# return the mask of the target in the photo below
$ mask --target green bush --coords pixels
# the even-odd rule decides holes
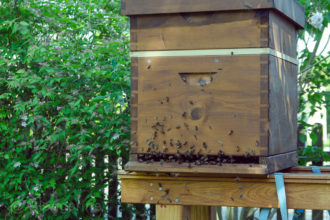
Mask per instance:
[[[92,0],[72,0],[42,1],[24,0],[18,1],[6,0],[0,2],[0,218],[15,219],[51,219],[103,217],[106,211],[113,209],[112,205],[117,203],[117,196],[110,194],[107,200],[104,196],[104,190],[111,181],[116,182],[116,169],[118,156],[127,156],[129,141],[129,112],[128,108],[129,80],[128,38],[127,18],[119,16],[120,1]],[[109,193],[114,190],[110,186]]]

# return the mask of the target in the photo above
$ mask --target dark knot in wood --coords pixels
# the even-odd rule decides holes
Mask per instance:
[[[199,120],[202,116],[202,109],[200,108],[194,108],[191,112],[191,118],[194,120]]]

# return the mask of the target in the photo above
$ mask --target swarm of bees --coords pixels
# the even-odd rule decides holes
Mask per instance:
[[[258,157],[255,157],[254,153],[248,153],[250,152],[242,153],[242,157],[227,155],[221,150],[213,153],[206,142],[202,142],[201,146],[197,146],[196,143],[189,143],[185,140],[175,140],[172,138],[166,141],[163,135],[172,130],[172,128],[166,126],[166,118],[170,119],[174,117],[171,115],[165,117],[155,117],[156,122],[151,125],[153,131],[152,136],[146,139],[147,146],[146,151],[143,147],[142,153],[137,154],[138,161],[142,163],[149,163],[158,162],[162,165],[167,162],[180,164],[185,163],[190,169],[193,165],[197,166],[206,165],[218,165],[220,166],[224,163],[258,163]],[[180,124],[174,125],[177,132],[182,132],[185,130],[191,132],[195,140],[198,141],[197,133],[199,129],[198,125],[194,125],[190,128],[189,123],[184,122],[182,127]],[[170,97],[166,97],[158,101],[162,105],[170,102]],[[188,113],[185,111],[181,113],[182,118],[188,119]],[[224,147],[224,142],[218,139],[217,143],[220,147]],[[228,137],[234,134],[234,130],[229,130],[227,133]],[[241,150],[240,146],[236,146],[236,152],[240,152]],[[189,100],[187,104],[194,105],[194,101]],[[208,125],[209,129],[213,129],[211,125]],[[258,146],[260,142],[256,141],[256,146]],[[233,117],[237,117],[236,113]]]

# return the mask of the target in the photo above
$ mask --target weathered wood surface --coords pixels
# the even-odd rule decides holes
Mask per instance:
[[[156,208],[156,220],[185,220],[189,219],[190,220],[216,220],[216,213],[213,207],[205,206],[191,206],[171,205],[172,206],[157,205]]]
[[[265,164],[267,167],[267,173],[273,173],[277,171],[285,169],[289,167],[293,167],[297,165],[298,163],[297,151],[293,151],[291,152],[290,152],[282,154],[278,154],[274,156],[262,157],[260,158],[260,162],[261,164]]]
[[[304,7],[294,0],[243,0],[223,0],[219,1],[209,0],[164,0],[160,1],[140,0],[122,0],[122,14],[127,15],[155,14],[181,13],[188,12],[199,12],[222,11],[244,10],[263,9],[273,9],[283,14],[287,17],[299,27],[303,28],[305,23],[304,18]]]
[[[253,174],[264,175],[269,173],[268,169],[266,164],[227,164],[225,163],[220,166],[218,165],[196,165],[193,163],[182,163],[178,164],[177,162],[154,162],[150,163],[133,161],[135,160],[131,159],[125,166],[125,170],[140,172],[168,172],[189,173],[193,173],[198,174],[202,173],[225,174]]]
[[[238,177],[230,175],[212,175],[174,174],[170,175],[161,173],[160,174],[130,173],[121,173],[119,176],[122,182],[122,202],[129,203],[145,203],[175,205],[184,205],[188,206],[193,205],[220,206],[251,207],[259,207],[278,208],[275,182],[273,176],[258,177],[251,175]],[[291,209],[309,209],[330,210],[330,169],[322,168],[322,174],[312,174],[310,168],[295,168],[291,171],[297,173],[284,173],[285,184],[287,199],[287,206]]]
[[[131,18],[131,51],[165,50],[213,49],[234,48],[255,48],[268,46],[268,12],[256,11],[245,11],[243,12],[222,12],[202,13],[172,14],[133,16]]]
[[[303,6],[295,0],[272,0],[274,1],[274,5],[276,9],[289,18],[294,21],[294,23],[303,29],[305,25],[305,10]]]
[[[288,55],[294,58],[296,58],[297,50],[297,31],[293,24],[286,21],[286,19],[282,16],[275,12],[271,11],[269,14],[269,47],[276,50]]]
[[[193,144],[195,150],[193,154],[199,154],[217,155],[220,150],[227,155],[245,156],[247,154],[254,156],[267,155],[268,142],[265,121],[261,122],[260,112],[263,107],[267,108],[267,102],[263,102],[260,94],[267,91],[262,90],[261,73],[261,56],[207,56],[199,57],[135,58],[133,66],[138,69],[139,81],[133,81],[132,94],[139,94],[137,102],[132,108],[132,131],[137,130],[137,146],[132,146],[132,153],[148,153],[148,140],[159,144],[158,151],[168,154],[176,154],[178,150],[184,154]],[[153,126],[158,122],[163,124],[162,130],[157,131]],[[201,78],[204,84],[190,85],[189,82],[201,82]],[[176,147],[177,141],[184,143],[180,149]],[[182,73],[187,74],[186,78],[182,79]],[[203,78],[198,74],[204,74]],[[170,144],[172,138],[173,146]]]
[[[168,220],[172,219],[175,220],[190,219],[190,212],[189,207],[181,206],[177,205],[169,206],[164,206],[157,205],[156,208],[156,220]]]
[[[297,66],[270,55],[269,70],[269,118],[270,116],[269,129],[270,139],[269,146],[269,155],[273,155],[297,150],[297,107],[298,103],[297,92]]]

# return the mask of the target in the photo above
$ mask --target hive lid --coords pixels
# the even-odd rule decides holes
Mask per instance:
[[[279,12],[284,15],[297,25],[300,28],[304,28],[305,22],[304,11],[304,7],[295,0],[122,0],[122,14],[130,16],[132,15],[155,14],[178,13],[196,12],[219,11],[241,10],[262,9],[273,9]]]

